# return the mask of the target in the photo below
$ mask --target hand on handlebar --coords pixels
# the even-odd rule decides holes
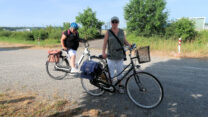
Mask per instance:
[[[129,46],[129,50],[134,50],[132,49],[136,48],[136,44],[132,44],[130,48]]]
[[[103,59],[106,59],[107,58],[107,54],[105,53],[103,53],[102,56]]]
[[[66,47],[62,47],[64,48],[62,49],[66,51],[68,49]]]

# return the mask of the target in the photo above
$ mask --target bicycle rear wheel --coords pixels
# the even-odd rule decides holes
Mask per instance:
[[[90,83],[90,80],[83,78],[81,78],[81,83],[84,90],[89,94],[93,96],[99,96],[103,94],[104,92],[104,90],[103,90],[98,87],[97,87]],[[96,57],[91,57],[92,62],[93,61],[100,62],[103,66],[103,68],[105,64],[106,65],[105,61],[104,60],[100,58],[95,56]]]
[[[67,69],[71,69],[70,68],[69,64],[67,60],[61,57],[60,56],[59,61],[58,63],[54,62],[51,62],[47,61],[46,64],[46,70],[49,76],[54,79],[56,80],[60,80],[67,76],[67,72],[61,71],[56,69],[56,66],[59,66]]]
[[[138,106],[142,108],[149,109],[154,108],[160,104],[163,98],[164,92],[163,93],[163,88],[161,84],[157,78],[151,74],[146,72],[139,72],[135,74],[134,74],[127,79],[126,83],[126,87],[127,93],[130,99]]]

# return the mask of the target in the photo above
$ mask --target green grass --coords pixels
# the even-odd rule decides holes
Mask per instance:
[[[127,40],[131,42],[132,43],[136,43],[138,47],[145,46],[149,45],[151,48],[151,50],[153,50],[165,52],[177,52],[178,40],[176,39],[166,39],[163,37],[157,37],[159,36],[151,37],[146,38],[148,37],[135,36],[134,34],[131,34],[127,35]],[[208,31],[201,31],[203,32],[199,32],[199,34],[197,38],[193,41],[187,42],[183,42],[183,40],[182,39],[181,52],[184,53],[191,53],[203,56],[204,55],[208,55]]]
[[[19,44],[30,44],[31,45],[45,47],[52,46],[60,44],[59,40],[51,39],[40,40],[40,42],[36,41],[38,40],[32,41],[26,41],[25,39],[10,37],[0,37],[0,42],[10,43]]]

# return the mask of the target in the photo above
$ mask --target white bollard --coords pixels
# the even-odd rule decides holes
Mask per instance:
[[[179,38],[178,45],[178,52],[180,55],[181,49],[181,38]]]

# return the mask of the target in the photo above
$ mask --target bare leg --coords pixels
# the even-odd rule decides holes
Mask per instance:
[[[75,64],[76,56],[74,54],[72,57],[71,55],[70,62],[70,66],[73,68],[75,68]]]

